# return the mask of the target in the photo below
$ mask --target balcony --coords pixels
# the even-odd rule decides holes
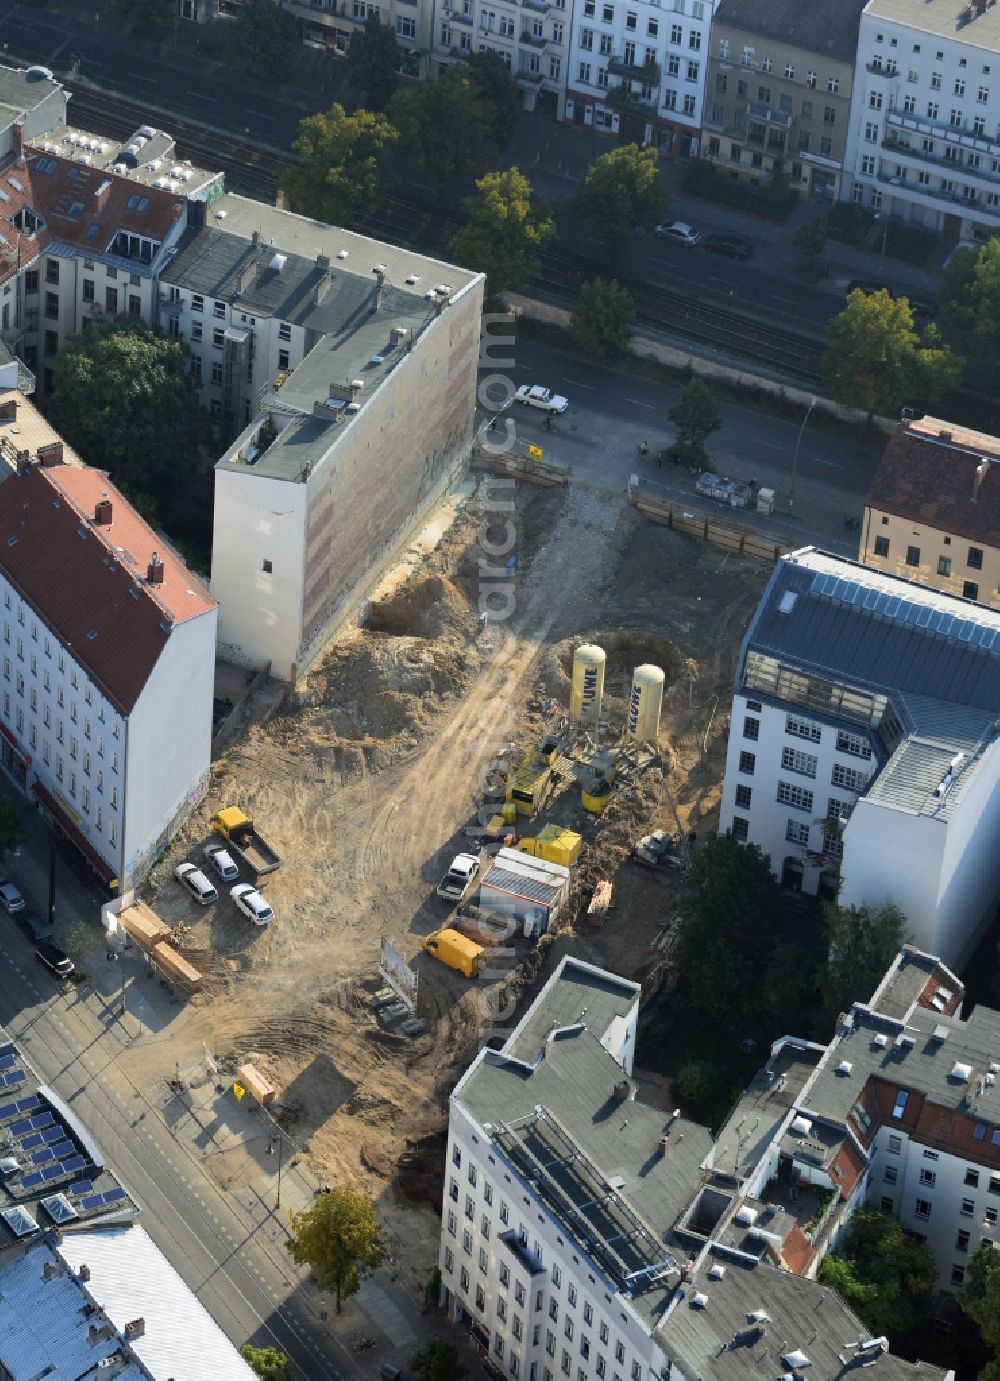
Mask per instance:
[[[451,23],[459,23],[472,26],[474,22],[474,16],[472,10],[456,9],[446,4],[443,8],[443,13],[446,19]]]
[[[526,30],[521,33],[519,40],[521,44],[530,46],[539,49],[544,49],[549,41],[543,36],[535,35]]]
[[[528,1247],[527,1242],[522,1240],[515,1232],[510,1231],[500,1234],[498,1239],[530,1277],[544,1273],[544,1268],[541,1262]]]
[[[536,85],[541,83],[544,79],[544,74],[541,70],[535,71],[530,70],[526,65],[519,69],[516,75],[518,81],[526,82],[530,85]]]
[[[1000,185],[1000,173],[993,172],[990,167],[972,167],[965,163],[929,152],[893,137],[884,139],[881,143],[881,148],[889,154],[927,164],[947,171],[947,175],[959,174],[974,180]]]
[[[747,106],[747,112],[750,119],[789,130],[794,122],[794,113],[777,109],[765,102],[749,102]]]
[[[982,216],[1000,222],[1000,205],[992,206],[981,200],[974,200],[938,187],[922,186],[880,173],[876,180],[883,185],[898,189],[905,189],[909,197],[926,197],[936,203],[945,203],[952,207],[957,208],[971,218]]]
[[[634,61],[628,61],[624,56],[614,55],[608,59],[608,70],[611,75],[642,81],[652,86],[659,86],[662,74],[660,65],[654,61],[640,64]]]
[[[866,70],[869,74],[882,77],[888,79],[898,79],[900,74],[898,68],[892,63],[885,64],[880,60],[866,64]]]
[[[609,88],[605,103],[611,108],[622,112],[640,114],[656,114],[658,107],[656,96],[645,97],[632,92],[628,84],[623,84]]]
[[[977,135],[947,122],[921,117],[890,109],[885,116],[887,126],[939,138],[974,151],[1000,157],[1000,142],[990,140],[984,135]]]
[[[548,14],[552,6],[549,0],[519,0],[522,7],[536,13],[543,14]]]

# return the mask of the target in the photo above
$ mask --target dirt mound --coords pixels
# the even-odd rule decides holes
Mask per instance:
[[[407,1138],[405,1149],[399,1157],[394,1186],[406,1199],[419,1204],[439,1204],[443,1196],[445,1156],[447,1137],[446,1129],[442,1129],[422,1138]]]
[[[371,607],[366,623],[368,630],[399,636],[425,638],[438,638],[468,635],[471,630],[470,622],[473,618],[467,598],[451,580],[442,575],[432,574],[412,582]]]

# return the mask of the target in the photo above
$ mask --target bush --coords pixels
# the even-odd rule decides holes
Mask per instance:
[[[833,205],[828,213],[827,222],[828,237],[859,249],[863,247],[874,221],[873,214],[857,204],[840,202]]]
[[[741,180],[732,178],[719,171],[714,164],[703,160],[695,160],[690,164],[681,187],[686,193],[749,212],[774,221],[785,221],[799,199],[797,193],[789,187],[787,179],[781,170],[776,170],[774,178],[756,188]]]
[[[928,229],[906,222],[892,220],[889,224],[886,240],[886,252],[887,256],[916,265],[924,264],[938,243],[938,236]]]

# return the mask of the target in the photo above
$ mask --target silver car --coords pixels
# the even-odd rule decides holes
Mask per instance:
[[[175,867],[175,877],[191,894],[201,905],[208,905],[218,900],[218,892],[204,873],[193,864],[188,861]]]
[[[26,904],[23,896],[18,888],[13,882],[3,880],[0,884],[0,905],[7,914],[13,914],[24,909]]]
[[[239,877],[239,870],[231,854],[220,843],[208,843],[203,848],[203,854],[220,879],[225,882],[235,882]]]

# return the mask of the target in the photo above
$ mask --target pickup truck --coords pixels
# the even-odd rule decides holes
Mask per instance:
[[[450,901],[460,901],[471,883],[479,873],[480,865],[478,856],[466,853],[460,853],[453,860],[437,889],[437,895]]]
[[[569,406],[568,399],[545,387],[522,385],[516,391],[515,400],[522,404],[537,408],[552,414],[560,414],[565,412]]]
[[[258,833],[249,817],[239,807],[227,807],[213,816],[212,827],[221,837],[229,841],[232,852],[245,863],[255,878],[274,871],[281,866],[282,858]]]

